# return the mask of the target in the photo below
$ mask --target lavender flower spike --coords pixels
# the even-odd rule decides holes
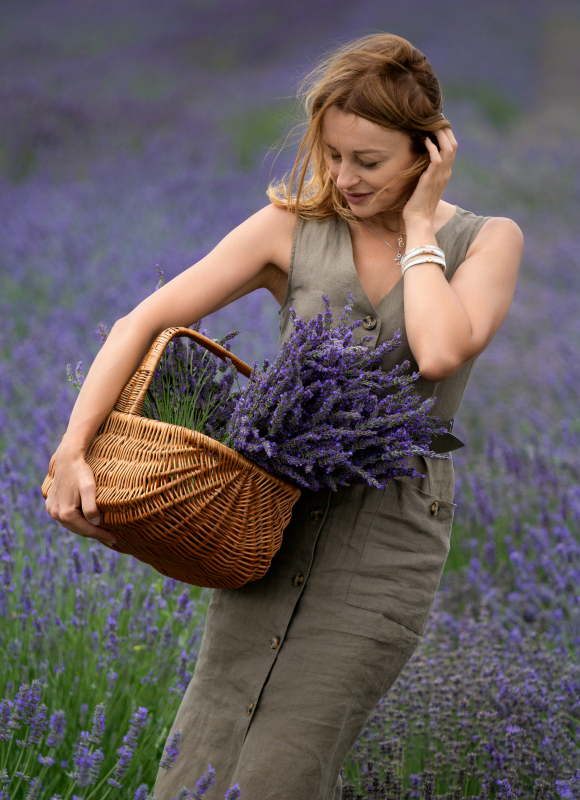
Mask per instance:
[[[190,790],[189,790],[185,787],[183,787],[178,793],[177,797],[173,799],[176,800],[192,800],[192,795]]]
[[[132,715],[128,732],[123,739],[123,743],[134,750],[137,744],[138,737],[146,722],[148,713],[148,709],[144,707],[139,707],[137,711]]]
[[[104,759],[104,752],[100,749],[91,753],[89,734],[87,731],[82,731],[73,755],[73,761],[74,767],[73,776],[78,785],[82,787],[91,785],[95,783],[98,777],[101,765]]]
[[[210,764],[208,765],[206,773],[199,779],[196,785],[196,789],[193,794],[193,800],[199,800],[213,784],[215,779],[215,772]]]
[[[180,742],[182,733],[180,730],[176,730],[172,735],[164,750],[164,754],[160,761],[159,767],[165,770],[170,770],[179,754],[178,746]]]
[[[241,796],[241,792],[238,782],[231,787],[227,791],[225,795],[225,800],[240,800]]]
[[[35,777],[31,782],[27,793],[24,800],[36,800],[39,796],[42,787],[42,783],[38,777]]]
[[[7,741],[11,739],[12,735],[10,731],[10,721],[13,705],[11,701],[7,699],[3,699],[0,703],[0,741]]]
[[[104,703],[100,702],[95,708],[93,719],[93,724],[89,738],[92,743],[98,744],[102,739],[105,729]]]
[[[65,736],[66,717],[64,711],[60,710],[53,713],[50,718],[49,725],[49,734],[47,738],[46,745],[52,749],[56,749],[63,743]]]
[[[107,782],[112,786],[119,789],[122,788],[122,781],[126,774],[130,765],[133,755],[133,749],[126,745],[124,745],[117,750],[118,756],[117,762],[114,769],[113,777],[107,778]]]
[[[44,731],[46,728],[47,722],[46,724],[47,706],[41,703],[31,724],[31,728],[28,739],[29,744],[39,744],[42,740]]]

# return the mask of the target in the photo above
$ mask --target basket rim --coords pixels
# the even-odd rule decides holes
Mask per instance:
[[[233,456],[241,461],[242,465],[257,471],[281,484],[296,490],[301,489],[296,484],[288,479],[267,470],[253,460],[213,438],[195,430],[182,426],[142,416],[137,416],[127,412],[113,409],[103,422],[96,435],[98,436],[102,427],[115,417],[125,418],[133,424],[157,427],[161,429],[175,430],[185,432],[191,439],[200,441],[225,456],[231,457]]]

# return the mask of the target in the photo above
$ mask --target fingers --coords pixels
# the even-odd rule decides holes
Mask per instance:
[[[425,137],[425,144],[430,155],[431,160],[431,164],[437,165],[442,163],[442,155],[437,146],[433,143],[429,137]]]
[[[441,151],[449,154],[453,157],[456,150],[457,150],[458,144],[452,131],[449,127],[435,131]]]
[[[83,481],[79,486],[79,490],[82,512],[86,520],[94,526],[98,526],[100,523],[100,514],[96,504],[96,488],[94,480],[90,481],[83,480]]]
[[[66,529],[82,537],[95,539],[104,543],[116,543],[116,538],[112,532],[94,525],[87,520],[78,508],[66,508],[59,510],[58,514],[52,513],[51,516],[55,519]]]
[[[66,458],[66,453],[61,463],[56,463],[54,479],[45,504],[48,514],[65,528],[77,535],[97,540],[105,544],[112,544],[116,542],[115,534],[107,529],[100,527],[100,516],[96,501],[96,487],[93,472],[82,457]]]

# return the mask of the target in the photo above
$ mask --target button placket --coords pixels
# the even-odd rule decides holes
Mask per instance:
[[[290,572],[291,566],[286,574],[292,585],[286,584],[288,605],[276,618],[271,620],[274,630],[281,631],[269,640],[270,657],[266,656],[263,664],[268,667],[261,679],[258,674],[249,689],[249,694],[254,694],[256,700],[248,705],[246,709],[247,718],[245,723],[246,735],[253,721],[253,714],[255,710],[267,678],[277,659],[288,627],[291,623],[297,603],[304,589],[312,563],[314,548],[322,522],[329,508],[332,494],[330,490],[326,490],[319,498],[313,497],[313,501],[317,500],[322,504],[309,507],[307,503],[301,513],[301,522],[308,524],[308,517],[312,520],[315,535],[309,548],[308,553],[304,553],[304,562],[298,561],[303,571]],[[300,589],[297,593],[294,588]],[[294,569],[298,566],[295,562]]]
[[[293,586],[297,587],[301,586],[304,582],[305,578],[302,572],[296,572],[292,578],[292,582]]]
[[[311,519],[316,522],[318,522],[323,518],[324,514],[324,509],[320,507],[316,507],[312,509],[311,508],[310,515]]]

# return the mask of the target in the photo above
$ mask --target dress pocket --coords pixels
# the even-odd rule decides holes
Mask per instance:
[[[449,550],[452,523],[456,504],[429,494],[409,483],[395,479],[388,483],[368,533],[360,559],[351,579],[346,601],[350,605],[379,612],[400,623],[419,635],[423,634],[440,581],[443,569]]]

